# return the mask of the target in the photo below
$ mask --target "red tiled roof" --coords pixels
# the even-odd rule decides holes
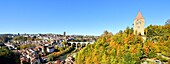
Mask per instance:
[[[136,19],[144,19],[140,11],[139,11],[136,17]]]

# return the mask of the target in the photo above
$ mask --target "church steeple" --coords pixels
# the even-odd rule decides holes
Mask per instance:
[[[144,19],[140,11],[139,11],[135,19]]]

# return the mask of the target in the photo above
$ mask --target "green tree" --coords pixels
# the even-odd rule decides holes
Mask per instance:
[[[13,52],[4,47],[1,47],[0,50],[0,61],[1,59],[0,64],[19,64],[19,54]]]
[[[64,41],[63,43],[62,41],[62,45],[64,45],[64,49],[65,48],[67,44],[68,43]]]

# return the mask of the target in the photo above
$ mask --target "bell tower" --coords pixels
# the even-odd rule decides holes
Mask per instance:
[[[140,11],[139,11],[134,21],[134,34],[136,35],[140,35],[138,34],[144,35],[144,27],[145,21]]]

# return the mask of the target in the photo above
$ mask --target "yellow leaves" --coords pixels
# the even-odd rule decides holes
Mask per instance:
[[[120,51],[120,45],[118,45],[116,49],[117,51],[117,55],[119,55]]]
[[[93,63],[95,64],[99,64],[98,61],[98,59],[96,55],[95,57],[92,57],[94,58],[89,61],[95,62]]]
[[[100,64],[98,62],[94,62],[94,64]]]
[[[160,52],[159,46],[157,45],[155,45],[154,48],[155,48],[155,52],[158,53]]]
[[[140,42],[138,45],[137,43],[137,47],[140,47],[141,46]]]
[[[107,63],[107,56],[108,55],[104,54],[101,59],[102,59],[101,62],[103,63]]]
[[[124,43],[128,43],[128,38],[125,38],[124,41]]]
[[[109,46],[114,48],[115,49],[120,49],[121,47],[120,48],[121,45],[117,43],[113,42],[112,43],[111,42]]]
[[[139,45],[134,46],[136,45],[131,45],[131,50],[130,48],[131,54],[132,55],[137,52],[138,52],[137,48],[139,47],[135,47]]]
[[[149,42],[148,45],[149,47],[154,48],[154,43],[153,42]]]
[[[85,61],[86,61],[86,64],[90,64],[91,59],[90,58],[89,56]]]
[[[111,43],[110,44],[111,47],[115,46],[115,43],[113,42]]]
[[[144,53],[147,54],[149,53],[149,50],[147,46],[144,46]]]
[[[107,52],[110,56],[112,52],[109,50],[107,50]]]
[[[132,53],[136,53],[137,51],[137,49],[134,49],[130,52]]]
[[[103,50],[103,46],[100,46],[99,49],[100,51]]]

